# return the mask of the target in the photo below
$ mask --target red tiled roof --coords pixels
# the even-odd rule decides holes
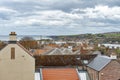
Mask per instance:
[[[57,48],[60,47],[56,44],[50,44],[46,45],[49,46],[53,48]]]
[[[43,68],[42,71],[43,76],[43,80],[79,80],[79,78],[77,74],[77,72],[75,68]]]

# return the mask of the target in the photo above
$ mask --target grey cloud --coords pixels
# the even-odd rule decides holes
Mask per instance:
[[[53,0],[11,0],[13,1],[5,0],[1,0],[0,7],[5,7],[9,9],[13,10],[13,12],[9,11],[2,13],[4,12],[0,12],[0,30],[5,32],[6,33],[10,33],[8,32],[14,30],[20,34],[38,34],[49,35],[53,35],[58,34],[56,35],[65,34],[71,34],[88,33],[107,32],[116,31],[120,31],[120,16],[119,11],[115,11],[118,10],[120,7],[120,1],[118,0],[67,0],[63,2],[64,1],[57,0],[51,1]],[[106,10],[107,8],[114,12],[110,13],[111,15],[108,14],[109,11],[101,12],[98,8],[98,10],[95,9],[97,5],[104,6],[102,7],[107,6]],[[113,17],[116,15],[117,15],[117,17]],[[0,32],[1,35],[3,33],[1,32]]]

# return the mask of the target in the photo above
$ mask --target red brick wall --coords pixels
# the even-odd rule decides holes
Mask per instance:
[[[89,74],[91,78],[91,80],[118,80],[120,79],[120,63],[116,62],[118,61],[113,60],[106,66],[104,66],[106,67],[102,69],[99,73],[99,79],[98,78],[98,71],[96,71],[93,69],[88,67],[87,69]]]
[[[120,65],[117,61],[113,60],[107,65],[107,66],[100,71],[99,75],[100,79],[98,80],[116,80],[120,79]]]

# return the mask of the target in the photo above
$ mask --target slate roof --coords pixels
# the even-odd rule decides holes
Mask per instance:
[[[66,48],[61,52],[66,55],[70,55],[73,54],[72,50]]]
[[[48,54],[51,55],[62,55],[62,53],[60,49],[56,48],[50,53]]]
[[[78,50],[73,53],[74,54],[80,54],[81,53],[80,50]]]
[[[62,53],[60,49],[56,48],[54,49],[53,49],[43,54],[44,55],[62,55]]]
[[[49,55],[49,53],[50,53],[55,49],[52,49],[48,51],[41,55]]]
[[[111,60],[110,57],[99,55],[91,61],[87,66],[97,71],[99,71],[103,69],[108,63],[110,63]]]
[[[57,48],[50,50],[42,54],[45,55],[72,55],[73,54],[72,50],[66,48],[62,49],[64,48],[61,49]]]

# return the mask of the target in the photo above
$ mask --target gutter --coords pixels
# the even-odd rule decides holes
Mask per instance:
[[[40,80],[43,80],[42,69],[40,67]]]

